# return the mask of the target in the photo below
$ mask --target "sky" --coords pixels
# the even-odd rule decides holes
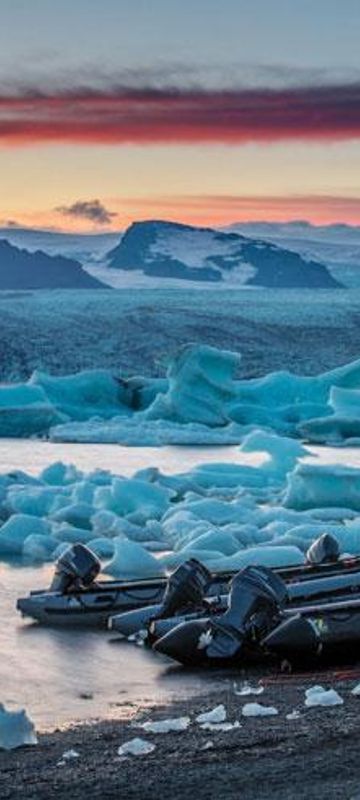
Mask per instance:
[[[0,0],[0,223],[84,231],[119,229],[138,219],[160,218],[207,225],[222,225],[242,220],[277,220],[306,219],[316,224],[343,222],[360,225],[360,0],[183,0],[61,0]]]

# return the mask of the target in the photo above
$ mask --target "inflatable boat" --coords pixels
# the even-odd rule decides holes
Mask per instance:
[[[113,619],[112,628],[120,630],[115,619],[125,612],[139,611],[150,608],[150,613],[145,612],[148,619],[158,616],[159,606],[163,605],[165,595],[169,596],[169,582],[172,589],[176,583],[176,608],[172,602],[171,613],[162,611],[162,616],[170,617],[177,614],[203,611],[204,597],[214,610],[226,607],[230,582],[235,574],[211,574],[206,567],[193,559],[181,566],[169,579],[161,578],[127,581],[98,580],[101,568],[100,562],[91,550],[82,544],[74,544],[56,562],[54,578],[49,589],[32,591],[28,596],[18,599],[17,608],[23,615],[42,623],[59,626],[107,626],[109,619]],[[325,534],[308,550],[308,561],[306,565],[277,570],[276,572],[289,586],[304,585],[307,596],[315,597],[319,587],[322,596],[345,594],[347,590],[354,593],[360,589],[360,558],[339,560],[338,546],[335,538]],[[318,580],[329,581],[328,585],[315,586]],[[183,591],[188,593],[182,598]]]
[[[158,638],[151,644],[155,650],[185,665],[197,666],[210,665],[222,666],[246,664],[255,661],[262,662],[274,658],[281,662],[285,659],[292,665],[318,662],[327,663],[333,659],[346,662],[358,660],[360,652],[360,593],[353,597],[350,593],[339,598],[329,596],[320,602],[308,602],[298,605],[290,603],[286,584],[280,577],[270,570],[263,567],[246,567],[233,580],[226,610],[221,613],[195,619],[187,619],[164,632],[158,629]]]

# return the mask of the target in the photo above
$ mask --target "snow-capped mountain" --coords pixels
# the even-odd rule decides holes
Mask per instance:
[[[341,223],[321,226],[317,226],[305,221],[293,221],[284,223],[270,222],[259,222],[235,223],[224,228],[224,232],[233,232],[254,238],[261,238],[265,240],[295,251],[307,259],[318,260],[326,264],[332,275],[347,286],[360,286],[360,226],[352,226]]]
[[[329,272],[325,265],[310,259],[306,259],[297,253],[260,238],[251,238],[232,232],[226,232],[163,221],[146,221],[132,224],[126,231],[117,247],[108,253],[109,267],[120,270],[141,271],[146,275],[195,281],[228,282],[250,286],[260,286],[276,288],[335,288],[341,285]]]
[[[0,290],[17,289],[79,288],[108,288],[98,280],[87,273],[77,261],[59,256],[50,256],[40,251],[31,253],[26,250],[17,248],[5,240],[0,240]]]
[[[32,252],[40,250],[50,255],[60,255],[75,259],[81,263],[95,264],[102,261],[109,249],[119,242],[120,233],[100,233],[88,234],[66,233],[56,231],[26,228],[14,226],[0,228],[0,239],[6,239],[9,243]]]

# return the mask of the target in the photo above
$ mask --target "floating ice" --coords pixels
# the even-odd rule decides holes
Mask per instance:
[[[34,563],[40,563],[48,561],[52,559],[52,555],[58,545],[58,541],[54,537],[38,534],[32,534],[26,538],[23,544],[22,555],[28,560]]]
[[[125,403],[126,397],[126,391],[110,372],[105,370],[87,370],[76,374],[57,377],[38,371],[34,372],[29,382],[29,388],[42,390],[45,396],[59,412],[64,414],[71,419],[86,420],[98,415],[105,419],[116,415],[130,413]]]
[[[212,568],[217,571],[237,571],[249,565],[256,565],[277,568],[300,565],[305,562],[304,554],[296,546],[284,546],[274,547],[270,544],[266,546],[253,547],[240,551],[232,556],[225,557],[215,562]]]
[[[341,465],[327,465],[315,466],[311,464],[299,464],[288,477],[287,489],[284,498],[284,505],[297,510],[303,510],[322,507],[343,506],[356,510],[360,510],[360,470],[355,468]]]
[[[46,521],[30,515],[20,514],[15,514],[4,523],[0,529],[0,555],[7,555],[14,556],[21,555],[24,543],[28,536],[32,534],[41,534],[46,536],[50,534],[50,526]]]
[[[97,489],[95,496],[95,505],[99,508],[103,508],[111,511],[120,516],[131,516],[131,521],[136,524],[143,524],[148,518],[159,519],[164,514],[168,507],[171,498],[174,494],[172,490],[146,483],[142,481],[134,479],[121,480],[114,478],[110,487],[101,488]]]
[[[24,710],[13,712],[6,711],[4,706],[0,703],[0,749],[10,750],[25,745],[33,745],[37,744],[37,738],[33,724]]]
[[[113,540],[114,548],[114,555],[112,559],[105,568],[104,572],[123,580],[129,580],[137,578],[153,578],[165,575],[164,569],[159,561],[136,542],[132,542],[124,537],[118,537]]]
[[[169,419],[186,423],[192,422],[204,424],[210,427],[224,426],[229,420],[226,410],[226,404],[235,397],[236,387],[233,379],[235,370],[241,359],[240,355],[232,352],[219,350],[208,346],[199,346],[187,345],[181,349],[178,355],[172,361],[167,372],[168,382],[168,390],[166,394],[159,394],[152,404],[145,413],[146,419]]]
[[[305,702],[305,706],[309,707],[322,706],[326,707],[331,706],[342,705],[344,701],[338,693],[333,689],[326,690],[321,686],[317,685],[306,690],[305,695],[306,697]]]
[[[137,737],[133,739],[126,742],[118,748],[118,755],[122,756],[125,755],[133,755],[137,756],[149,754],[155,750],[155,745],[143,739]]]
[[[196,721],[201,724],[210,723],[223,723],[226,719],[226,710],[224,705],[220,704],[210,711],[202,713],[196,717]]]
[[[140,724],[139,726],[147,733],[155,733],[182,732],[188,728],[190,724],[190,717],[186,716],[182,717],[155,721],[148,721]]]
[[[56,410],[41,387],[31,386],[27,384],[16,384],[11,386],[0,386],[0,437],[29,437],[35,434],[45,433],[51,425],[55,425],[65,420]]]
[[[262,452],[267,454],[268,458],[261,466],[261,470],[272,475],[280,480],[284,478],[287,473],[294,469],[298,459],[309,454],[309,451],[301,444],[293,439],[260,430],[255,430],[246,436],[239,449],[242,452]]]
[[[169,366],[166,379],[137,378],[118,379],[108,370],[88,370],[77,374],[57,377],[36,371],[28,383],[0,387],[0,435],[24,436],[51,431],[52,440],[119,442],[126,444],[157,445],[174,443],[239,443],[252,428],[267,428],[267,433],[255,431],[253,444],[245,445],[244,452],[249,448],[260,451],[260,444],[271,458],[257,471],[252,467],[242,467],[239,484],[254,485],[281,480],[299,457],[288,438],[283,443],[271,440],[272,432],[283,437],[305,437],[313,441],[343,443],[360,436],[360,362],[356,361],[345,366],[314,377],[297,376],[287,372],[274,372],[260,378],[236,380],[235,373],[241,362],[241,355],[203,345],[187,345],[176,354]]]
[[[248,703],[243,706],[242,711],[242,715],[246,717],[269,716],[273,716],[278,714],[278,710],[274,707],[270,706],[265,706],[261,704],[257,703]]]

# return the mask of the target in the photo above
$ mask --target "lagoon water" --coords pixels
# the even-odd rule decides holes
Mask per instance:
[[[122,715],[143,702],[159,702],[206,689],[206,683],[217,681],[231,685],[232,676],[202,672],[187,672],[143,649],[126,643],[116,643],[113,636],[105,631],[66,630],[46,628],[22,619],[15,610],[16,598],[34,588],[44,588],[49,582],[53,567],[19,567],[0,564],[0,702],[13,709],[24,706],[39,728],[54,728],[76,720]],[[52,462],[62,460],[88,472],[95,468],[106,468],[117,474],[130,475],[137,470],[149,466],[156,466],[168,473],[186,471],[196,464],[206,461],[232,461],[255,464],[260,457],[254,454],[240,455],[236,447],[191,447],[129,448],[112,445],[53,444],[36,440],[0,440],[0,473],[20,469],[35,475]],[[360,449],[308,448],[323,463],[342,463],[360,467]]]

